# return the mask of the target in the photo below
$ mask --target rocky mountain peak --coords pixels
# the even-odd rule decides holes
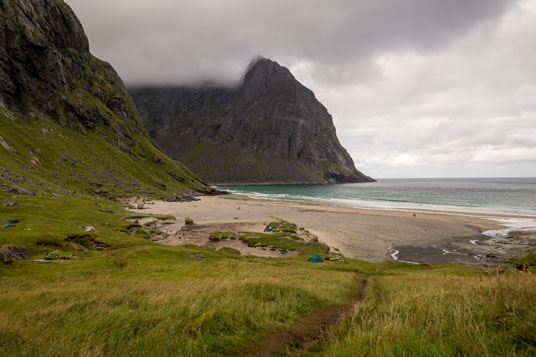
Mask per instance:
[[[130,91],[150,134],[169,156],[185,162],[195,171],[210,182],[217,183],[243,182],[248,183],[268,182],[283,183],[363,182],[372,180],[356,170],[352,159],[338,141],[331,116],[326,109],[316,98],[313,92],[298,82],[288,69],[269,59],[258,56],[249,66],[240,85],[235,88],[210,88],[178,87],[174,89],[153,87],[134,88]]]

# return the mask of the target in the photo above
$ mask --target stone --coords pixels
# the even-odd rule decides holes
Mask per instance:
[[[9,264],[15,261],[19,260],[23,260],[31,258],[31,255],[27,248],[19,246],[13,245],[4,245],[0,248],[0,252],[3,257],[3,261],[5,264]]]
[[[11,146],[8,143],[1,135],[0,137],[0,146],[1,146],[5,149],[9,151],[15,152],[16,150]]]
[[[39,264],[46,264],[51,263],[51,261],[42,259],[38,259],[33,261]]]
[[[85,232],[94,232],[95,230],[96,229],[92,226],[88,226],[86,227],[85,228]]]
[[[66,256],[63,256],[59,259],[66,260],[75,260],[81,258],[81,256],[79,255],[70,255]]]
[[[26,195],[30,195],[34,196],[35,194],[36,193],[27,190],[18,186],[11,186],[8,188],[8,192],[16,194]]]
[[[6,199],[4,202],[3,207],[11,207],[13,208],[18,207],[18,203],[15,201],[10,199]]]
[[[204,259],[207,257],[203,254],[197,253],[199,254],[195,254],[190,256],[191,258]]]

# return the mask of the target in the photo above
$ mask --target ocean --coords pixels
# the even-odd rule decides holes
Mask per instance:
[[[373,183],[317,185],[221,186],[217,188],[229,191],[234,194],[246,195],[253,198],[300,201],[358,208],[417,211],[422,209],[503,214],[512,214],[536,216],[536,178],[450,178],[446,179],[381,179]]]

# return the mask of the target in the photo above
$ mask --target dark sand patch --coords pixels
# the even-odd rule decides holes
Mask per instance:
[[[445,239],[434,243],[404,245],[392,247],[399,252],[397,255],[398,261],[404,261],[422,263],[433,263],[440,264],[457,263],[480,268],[493,268],[512,263],[512,258],[520,258],[536,248],[536,232],[532,231],[528,231],[518,232],[514,231],[509,233],[506,237],[490,237],[483,235],[468,236]]]

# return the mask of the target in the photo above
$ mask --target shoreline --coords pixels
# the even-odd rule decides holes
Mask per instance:
[[[238,197],[244,197],[252,200],[267,201],[276,201],[326,206],[330,206],[348,208],[359,210],[384,211],[426,213],[436,213],[446,215],[452,214],[457,215],[481,217],[523,218],[536,220],[536,214],[524,212],[514,212],[486,211],[486,207],[476,208],[473,210],[459,206],[444,206],[432,204],[421,204],[429,207],[414,207],[402,205],[398,207],[394,206],[384,206],[380,204],[388,201],[368,201],[364,200],[362,205],[354,203],[342,203],[343,199],[336,201],[330,201],[322,199],[286,199],[279,197],[272,198],[270,197],[257,197],[252,194],[231,192],[227,191],[231,196]],[[436,208],[432,206],[440,206]],[[405,202],[410,204],[412,202]]]
[[[172,215],[178,219],[175,223],[166,225],[167,232],[172,238],[182,229],[185,218],[191,218],[197,223],[215,231],[231,226],[236,230],[243,226],[245,231],[254,227],[260,228],[274,216],[294,223],[307,229],[318,237],[321,242],[329,246],[331,251],[340,253],[344,256],[374,262],[391,261],[393,252],[398,251],[397,258],[401,261],[424,263],[460,263],[478,267],[495,266],[507,263],[511,257],[523,253],[528,249],[526,236],[508,248],[497,238],[481,235],[485,231],[505,229],[503,223],[493,220],[499,216],[469,214],[465,215],[436,211],[416,213],[403,211],[374,210],[289,201],[253,199],[246,196],[232,195],[223,196],[201,196],[200,201],[186,202],[174,202],[154,201],[147,203],[146,208],[132,212]],[[172,245],[180,245],[170,237],[165,243]],[[524,218],[524,216],[510,216],[509,218]]]

